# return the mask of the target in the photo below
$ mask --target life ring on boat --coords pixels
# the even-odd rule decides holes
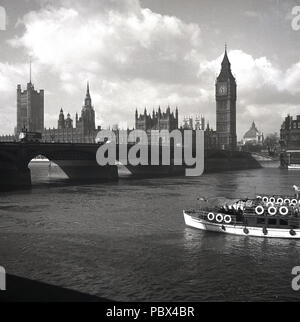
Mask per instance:
[[[262,197],[258,195],[257,197],[256,195],[256,199],[262,199]]]
[[[273,205],[276,201],[277,200],[273,197],[272,196],[269,200],[269,202],[273,203]]]
[[[249,230],[245,227],[243,230],[243,231],[247,236],[249,234]]]
[[[262,215],[264,212],[264,208],[263,207],[259,205],[259,207],[258,205],[255,209],[255,213],[258,215]]]
[[[221,214],[217,214],[216,216],[216,220],[219,224],[220,223],[223,221],[223,215]]]
[[[262,200],[265,204],[266,203],[269,201],[269,198],[265,196],[262,198]]]
[[[268,207],[273,207],[274,205],[275,204],[269,201],[266,205]]]
[[[284,204],[288,204],[289,205],[291,201],[289,198],[285,198],[287,199],[284,199]]]
[[[215,218],[215,217],[214,213],[210,212],[211,213],[208,213],[207,217],[209,221],[213,221]]]
[[[276,215],[277,211],[277,208],[273,206],[272,206],[268,208],[268,213],[272,216]]]
[[[279,209],[279,213],[284,216],[288,214],[288,208],[285,206],[281,206]]]
[[[263,234],[266,235],[268,234],[268,231],[266,227],[263,227]]]
[[[276,202],[281,205],[282,205],[283,201],[284,202],[283,198],[279,197],[279,199],[278,197]]]
[[[230,224],[232,220],[231,216],[229,215],[225,215],[224,217],[224,221],[226,224]]]
[[[296,206],[298,204],[298,200],[296,199],[292,199],[290,203],[292,205]]]
[[[296,234],[296,233],[292,228],[289,232],[291,236],[295,236]]]

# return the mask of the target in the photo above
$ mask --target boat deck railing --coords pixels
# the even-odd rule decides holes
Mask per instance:
[[[257,194],[257,196],[272,198],[271,197],[277,198],[288,199],[292,200],[290,199],[295,199],[299,201],[300,201],[300,197],[299,199],[296,195],[286,195],[270,194]]]

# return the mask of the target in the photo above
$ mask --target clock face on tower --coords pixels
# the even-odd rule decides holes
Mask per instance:
[[[220,95],[227,95],[227,84],[219,84],[218,88],[217,89],[217,94]]]

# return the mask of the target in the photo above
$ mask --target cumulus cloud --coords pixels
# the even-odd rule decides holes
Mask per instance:
[[[25,80],[24,75],[28,75],[28,67],[24,64],[17,64],[1,63],[0,61],[0,115],[1,115],[0,119],[1,133],[6,134],[12,134],[16,123],[16,86],[21,80]]]
[[[82,71],[89,73],[100,72],[111,77],[147,78],[151,77],[159,81],[175,81],[167,72],[173,66],[181,67],[181,71],[187,79],[191,78],[192,64],[187,58],[192,49],[199,49],[200,30],[197,25],[184,23],[176,17],[165,16],[155,13],[148,9],[140,9],[138,13],[134,11],[126,14],[115,9],[101,11],[97,14],[91,14],[83,13],[78,9],[62,7],[58,8],[50,6],[45,9],[27,14],[23,19],[26,30],[23,36],[10,41],[14,47],[25,47],[41,64],[47,64],[60,73]],[[133,1],[127,1],[131,5]]]

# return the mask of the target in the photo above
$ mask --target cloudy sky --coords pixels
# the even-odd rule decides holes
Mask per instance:
[[[98,125],[107,126],[117,123],[122,127],[133,126],[135,109],[143,110],[146,105],[151,110],[159,105],[164,108],[169,104],[172,108],[178,106],[181,121],[185,115],[203,114],[215,129],[215,108],[214,85],[224,50],[224,43],[227,42],[232,69],[238,83],[237,122],[238,139],[247,130],[253,119],[265,133],[278,131],[283,117],[288,113],[293,115],[300,114],[300,32],[292,29],[292,10],[298,1],[260,0],[184,0],[0,0],[0,5],[6,9],[6,30],[0,31],[0,134],[12,133],[16,122],[16,84],[25,86],[29,77],[29,56],[33,62],[33,82],[36,88],[45,88],[45,126],[56,126],[60,107],[73,115],[81,110],[85,93],[86,81],[90,81],[91,93],[96,113]]]

